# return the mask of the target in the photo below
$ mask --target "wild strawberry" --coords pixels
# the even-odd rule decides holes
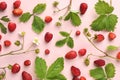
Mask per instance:
[[[80,13],[81,15],[85,14],[86,11],[88,7],[89,6],[85,3],[81,3],[80,6]]]
[[[7,6],[6,2],[0,2],[0,10],[2,10],[2,11],[6,9],[7,7]]]
[[[24,71],[22,73],[22,80],[32,80],[32,77],[28,72]]]
[[[29,60],[25,60],[24,63],[25,66],[27,66],[31,65],[31,61]]]
[[[119,59],[120,59],[120,52],[118,52],[116,58]]]
[[[66,59],[73,59],[77,57],[77,55],[76,51],[72,50],[68,52],[67,52],[65,56]]]
[[[2,49],[2,45],[0,43],[0,52]]]
[[[0,35],[0,41],[2,39],[2,35]]]
[[[96,66],[100,67],[105,65],[105,60],[101,59],[97,59],[99,60],[95,60],[94,63]]]
[[[108,35],[109,40],[114,40],[116,38],[116,34],[112,32],[111,31]]]
[[[8,29],[11,33],[12,32],[16,29],[16,23],[12,22],[9,22],[8,25]]]
[[[11,41],[7,40],[4,41],[4,46],[7,47],[9,47],[11,45]]]
[[[52,40],[53,36],[53,34],[49,32],[46,32],[45,37],[44,38],[46,42],[50,42]]]
[[[82,77],[81,75],[80,80],[86,80],[86,79],[83,75]]]
[[[99,34],[95,35],[95,40],[98,42],[100,42],[104,40],[104,36],[102,34]]]
[[[20,70],[20,65],[16,63],[12,66],[11,72],[14,73],[18,73]]]
[[[71,72],[74,77],[80,76],[81,73],[79,68],[75,67],[76,66],[71,66]]]
[[[77,77],[73,77],[73,79],[71,80],[79,80],[79,78]]]
[[[83,48],[82,50],[81,48],[78,52],[78,53],[80,56],[84,56],[85,55],[87,50]]]
[[[14,9],[17,8],[19,8],[21,4],[21,1],[20,0],[16,0],[13,4]]]
[[[47,50],[46,48],[45,53],[47,56],[50,52],[50,50],[48,49]]]
[[[76,36],[79,36],[81,32],[78,30],[76,32]]]
[[[45,22],[48,23],[50,23],[52,21],[52,17],[50,16],[46,16],[45,18]]]
[[[22,15],[23,11],[22,9],[18,8],[17,8],[12,11],[12,12],[14,16],[18,16]]]

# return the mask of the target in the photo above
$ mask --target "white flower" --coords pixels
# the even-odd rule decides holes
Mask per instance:
[[[25,32],[23,31],[24,32],[19,32],[19,35],[23,37],[25,36]]]
[[[39,45],[40,43],[39,39],[36,37],[35,37],[33,41],[34,44]]]

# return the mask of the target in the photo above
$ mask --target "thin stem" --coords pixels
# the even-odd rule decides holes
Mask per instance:
[[[112,0],[110,0],[110,4],[112,7]]]

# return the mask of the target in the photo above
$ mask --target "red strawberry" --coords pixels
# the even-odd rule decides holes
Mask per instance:
[[[20,70],[20,65],[16,63],[12,66],[11,72],[14,73],[18,73]]]
[[[98,42],[100,42],[104,40],[104,36],[102,34],[99,34],[95,35],[95,40]]]
[[[22,80],[32,80],[32,77],[28,72],[24,71],[22,73]]]
[[[2,45],[0,43],[0,51],[2,51]]]
[[[120,52],[118,52],[116,58],[119,59],[120,59]]]
[[[112,32],[111,31],[108,35],[109,40],[114,40],[116,38],[116,34]]]
[[[80,14],[83,14],[81,15],[85,14],[86,11],[88,7],[89,6],[85,3],[81,3],[80,6]]]
[[[7,7],[7,6],[6,2],[0,2],[0,10],[2,10],[2,11],[6,9]]]
[[[50,50],[48,49],[47,50],[46,48],[45,53],[47,56],[50,52]]]
[[[12,11],[12,12],[14,16],[18,16],[22,15],[23,11],[22,9],[18,8],[17,8]]]
[[[79,68],[75,67],[76,66],[71,66],[71,72],[74,77],[80,76],[81,73]]]
[[[94,63],[96,66],[100,67],[105,65],[105,60],[101,59],[97,59],[99,60],[95,60]]]
[[[8,29],[11,33],[12,32],[16,29],[16,23],[12,22],[9,22],[8,25]]]
[[[86,79],[83,75],[82,77],[81,75],[80,80],[86,80]]]
[[[79,80],[79,78],[77,77],[73,77],[73,79],[71,80]]]
[[[7,40],[4,41],[4,46],[7,47],[9,47],[11,45],[11,41]]]
[[[81,48],[78,52],[78,53],[80,56],[84,56],[85,55],[87,50],[83,48],[82,50]]]
[[[79,36],[81,32],[78,30],[76,32],[76,36]]]
[[[49,32],[46,32],[45,37],[44,38],[46,42],[50,42],[52,40],[53,36],[53,34]]]
[[[73,59],[77,57],[77,55],[76,51],[72,50],[68,52],[67,53],[65,56],[66,59]]]
[[[29,60],[25,60],[24,63],[25,66],[27,66],[31,65],[31,61]]]
[[[46,16],[45,18],[45,22],[48,23],[50,23],[52,21],[52,17],[50,16]]]
[[[19,8],[21,4],[21,1],[20,0],[16,0],[13,4],[14,9],[17,8]]]
[[[2,35],[0,35],[0,41],[2,39]]]

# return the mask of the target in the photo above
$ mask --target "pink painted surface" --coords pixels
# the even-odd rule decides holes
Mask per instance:
[[[41,3],[46,3],[47,5],[46,9],[43,13],[39,15],[43,20],[44,18],[44,17],[48,15],[53,17],[53,21],[49,24],[46,24],[46,26],[43,32],[40,34],[39,35],[33,32],[31,28],[33,26],[31,26],[33,18],[31,18],[28,22],[24,23],[19,22],[19,21],[18,17],[14,17],[12,14],[13,7],[12,5],[15,0],[0,0],[2,1],[6,1],[8,5],[7,9],[3,12],[0,12],[0,16],[8,15],[10,17],[11,21],[15,22],[17,24],[17,28],[13,33],[9,33],[9,31],[6,35],[2,34],[3,38],[0,42],[3,46],[3,41],[7,39],[12,41],[12,42],[14,45],[14,41],[22,39],[18,36],[18,34],[19,32],[24,31],[26,32],[25,41],[25,48],[27,48],[32,42],[34,38],[34,37],[38,37],[40,41],[40,45],[39,46],[40,50],[40,54],[36,55],[34,52],[30,52],[26,54],[11,56],[0,57],[0,67],[3,66],[5,66],[9,64],[19,63],[21,65],[21,69],[19,73],[15,74],[12,74],[10,70],[7,70],[6,80],[22,80],[21,76],[21,72],[23,71],[27,71],[28,72],[32,75],[33,79],[33,80],[37,79],[36,78],[34,71],[34,61],[37,55],[38,56],[39,56],[45,59],[47,63],[47,65],[49,65],[55,61],[57,57],[64,57],[67,51],[71,50],[71,49],[65,45],[64,47],[59,48],[55,46],[55,42],[60,39],[62,39],[62,37],[63,36],[59,35],[59,31],[64,31],[68,32],[72,31],[71,36],[73,37],[75,44],[74,48],[72,49],[77,51],[82,48],[86,48],[87,50],[87,54],[92,53],[97,55],[101,55],[103,54],[98,51],[90,44],[82,33],[84,28],[87,27],[89,28],[91,23],[97,16],[94,9],[94,4],[98,1],[96,0],[73,0],[72,6],[72,10],[78,10],[79,8],[80,3],[85,2],[89,5],[88,9],[85,15],[81,16],[82,24],[78,27],[73,27],[69,21],[65,22],[62,23],[64,24],[60,27],[56,27],[54,22],[58,21],[58,17],[64,14],[64,11],[61,12],[56,14],[53,13],[54,7],[53,9],[52,4],[54,0],[21,0],[22,4],[21,3],[21,8],[22,8],[24,12],[31,12],[32,14],[32,10],[36,4]],[[93,79],[89,74],[89,70],[95,67],[92,62],[96,59],[98,59],[98,57],[91,57],[90,60],[91,62],[89,66],[87,68],[83,63],[86,56],[82,57],[77,56],[77,58],[73,60],[66,60],[65,58],[64,70],[61,72],[66,76],[67,80],[72,80],[72,76],[70,71],[70,67],[73,65],[81,69],[81,75],[86,77],[87,79],[88,80],[93,80]],[[105,40],[99,44],[100,43],[96,44],[99,48],[105,50],[106,46],[112,44],[118,46],[119,46],[120,42],[120,26],[119,28],[120,23],[118,22],[116,26],[115,32],[117,36],[117,38],[113,41],[109,42],[107,37],[108,33],[106,32],[98,32],[96,33],[100,33],[104,34],[105,38]],[[106,62],[107,63],[111,62],[115,65],[116,69],[116,74],[114,78],[111,80],[119,80],[120,78],[119,73],[120,75],[120,62],[118,62],[115,60],[109,58],[105,58],[104,59]],[[46,44],[44,40],[44,36],[46,32],[50,32],[53,33],[53,38],[51,42],[47,44]],[[114,13],[120,17],[120,14],[118,10],[120,10],[119,4],[120,2],[120,0],[114,0],[113,3],[113,5],[115,9],[113,13]],[[8,48],[3,48],[1,54],[17,49],[19,47],[17,47],[13,45],[10,47]],[[60,3],[59,7],[62,8],[66,6],[69,2],[69,0],[56,0],[60,2]],[[28,67],[25,67],[24,64],[23,64],[26,59],[30,59],[32,64]],[[79,29],[81,31],[81,35],[78,37],[75,36],[75,32]],[[50,53],[51,54],[47,55],[44,54],[44,50],[48,48],[49,50],[50,48]],[[112,53],[111,54],[111,55],[116,56],[116,54],[120,49],[118,49],[118,50]],[[90,31],[93,33],[95,33],[94,31]],[[108,1],[110,0],[105,0]]]

